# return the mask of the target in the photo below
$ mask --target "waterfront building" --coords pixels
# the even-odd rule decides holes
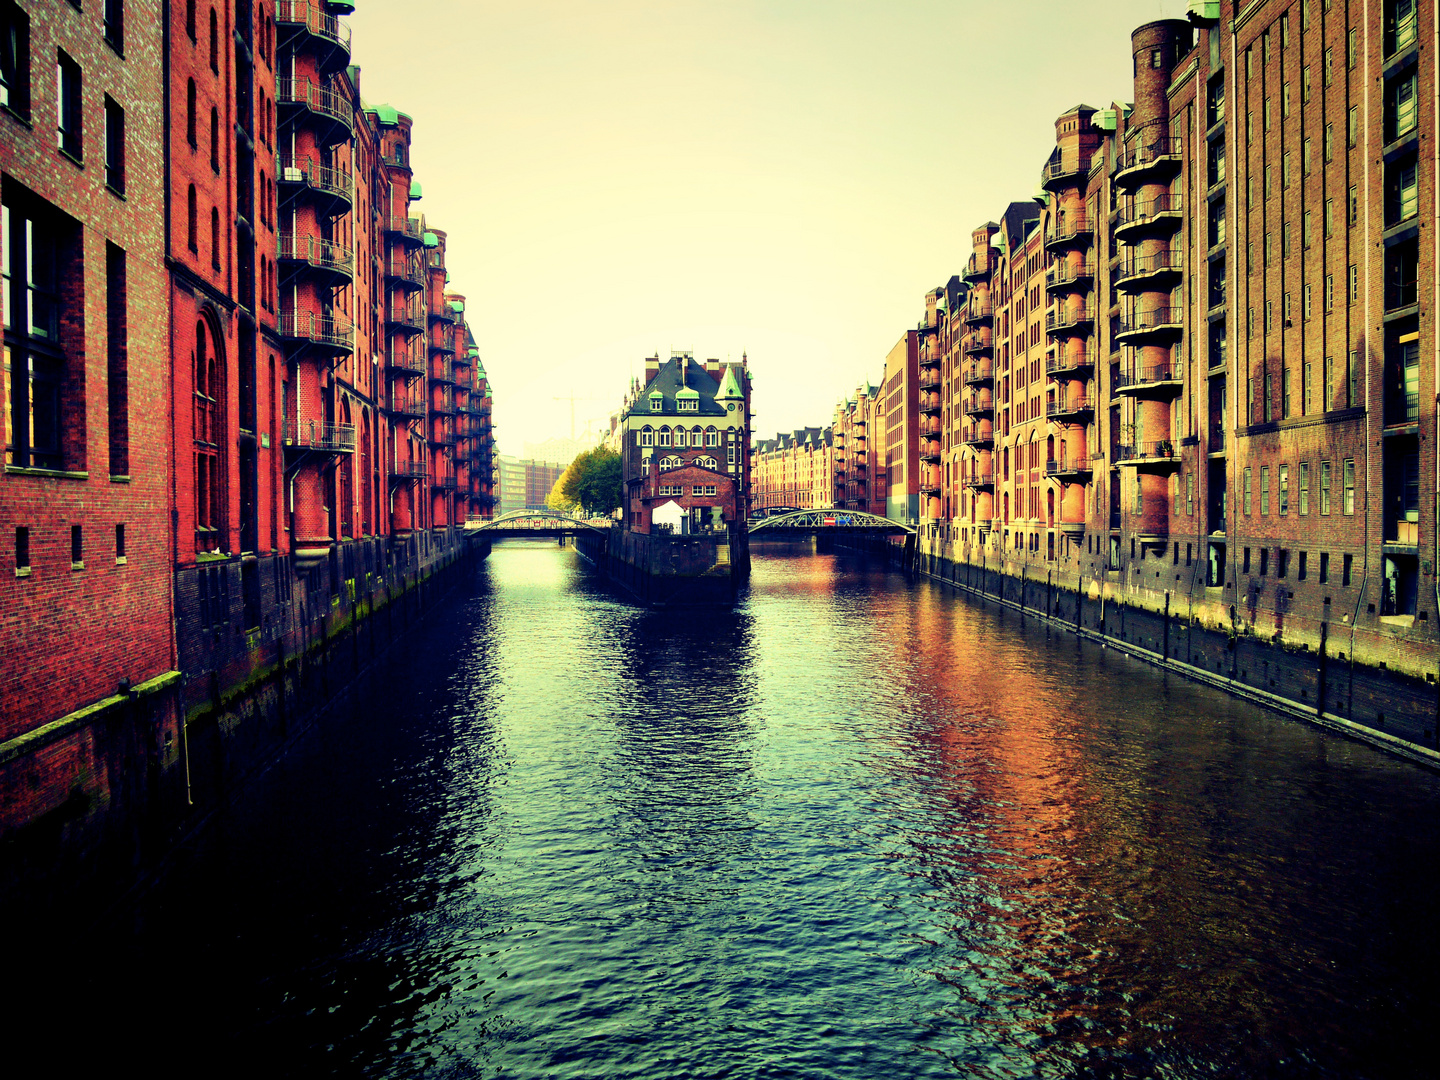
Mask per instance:
[[[836,461],[836,447],[833,428],[810,427],[796,430],[792,433],[779,433],[774,440],[760,440],[755,443],[751,456],[751,510],[788,507],[797,509],[828,508],[832,506],[832,478],[842,468]]]
[[[213,718],[234,687],[260,671],[278,671],[325,611],[349,620],[348,606],[457,559],[464,520],[492,514],[490,392],[459,293],[448,292],[444,236],[411,212],[421,192],[409,165],[410,118],[389,107],[363,104],[342,3],[299,0],[216,6],[180,0],[83,5],[3,0],[0,82],[6,307],[5,379],[6,472],[0,479],[0,534],[14,541],[13,595],[0,605],[9,650],[0,702],[1,761],[36,778],[0,821],[0,830],[78,798],[93,812],[137,776],[167,776],[176,759],[227,761]],[[100,738],[113,706],[143,732]]]
[[[4,433],[4,468],[0,475],[0,540],[5,556],[0,605],[0,833],[50,813],[59,830],[70,807],[78,813],[102,794],[109,767],[160,768],[174,760],[178,743],[174,710],[158,708],[149,746],[119,745],[102,734],[137,694],[145,699],[174,680],[170,567],[170,427],[164,215],[163,37],[161,3],[133,0],[125,6],[5,1],[0,8],[0,263],[3,267],[4,353],[0,417]],[[100,724],[100,737],[85,725],[87,715]]]
[[[546,500],[565,471],[567,464],[518,458],[501,454],[498,459],[499,509],[502,514],[525,509],[546,509]]]
[[[884,429],[879,409],[880,388],[867,382],[858,386],[853,397],[837,404],[832,420],[835,447],[832,472],[833,504],[837,509],[852,509],[883,515],[886,498],[886,471],[881,465],[879,432]]]
[[[923,321],[919,329],[905,331],[887,355],[882,383],[883,392],[879,450],[886,486],[885,517],[904,522],[917,521],[919,511],[919,412],[920,402],[918,357],[921,334],[927,331]],[[927,409],[932,404],[927,396]]]
[[[625,522],[629,530],[650,534],[653,510],[671,501],[684,512],[687,528],[715,529],[743,522],[749,513],[750,484],[749,443],[750,384],[747,357],[738,364],[722,364],[717,358],[698,363],[690,352],[678,352],[663,363],[657,355],[646,359],[644,385],[634,384],[621,412],[620,429],[623,434],[622,464]]]

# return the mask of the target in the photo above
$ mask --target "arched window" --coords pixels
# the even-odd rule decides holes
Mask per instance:
[[[671,444],[671,429],[667,426],[663,426],[659,429],[657,445],[661,447],[669,447]]]
[[[197,194],[195,186],[192,184],[188,186],[187,199],[188,227],[188,245],[191,251],[198,252],[197,222]]]
[[[685,429],[677,427],[674,432],[674,446],[678,448],[684,448],[687,444],[687,433]]]
[[[196,4],[195,0],[187,0],[186,11],[186,31],[193,44],[196,40],[197,36],[196,19]]]
[[[220,169],[220,131],[218,109],[212,105],[210,117],[210,150],[212,170],[218,173]]]
[[[195,538],[197,551],[214,551],[220,548],[224,492],[220,449],[223,442],[222,377],[223,368],[219,355],[219,341],[203,318],[197,321],[195,332],[194,375]]]
[[[213,71],[218,74],[219,70],[219,41],[218,18],[215,9],[211,7],[209,19],[210,42],[209,46],[210,60],[210,65]]]
[[[197,87],[192,77],[187,83],[187,102],[186,125],[187,139],[193,150],[197,145]]]
[[[211,227],[212,265],[216,270],[221,267],[220,246],[220,221],[218,208],[211,208]]]
[[[650,427],[646,426],[640,430],[638,434],[639,444],[643,447],[649,447],[654,445],[654,432]]]
[[[710,426],[705,431],[705,438],[704,445],[707,447],[718,447],[718,431],[714,426]]]

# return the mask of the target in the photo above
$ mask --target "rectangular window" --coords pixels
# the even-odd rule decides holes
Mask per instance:
[[[83,149],[81,126],[82,114],[81,71],[77,63],[62,51],[57,51],[57,146],[66,154],[77,161],[82,161]]]
[[[1264,331],[1267,335],[1273,331],[1273,301],[1266,299],[1264,309]]]
[[[1330,162],[1333,157],[1333,124],[1326,124],[1323,133],[1322,155],[1325,162]]]
[[[1325,237],[1330,237],[1333,233],[1334,218],[1333,211],[1333,199],[1327,199],[1324,204],[1323,211],[1323,229]]]
[[[1343,494],[1342,513],[1347,516],[1353,515],[1354,511],[1355,477],[1354,458],[1348,458],[1343,460]]]
[[[1282,157],[1282,189],[1288,189],[1292,181],[1292,155],[1290,151],[1285,151]]]
[[[1311,67],[1307,64],[1302,71],[1302,101],[1308,103],[1311,98]]]
[[[1302,317],[1307,320],[1311,317],[1312,311],[1312,287],[1308,283],[1304,285],[1302,296]]]
[[[1320,515],[1329,516],[1331,512],[1331,462],[1327,460],[1320,463]]]
[[[1358,52],[1358,44],[1357,29],[1352,27],[1349,31],[1347,37],[1347,68],[1353,70],[1357,64]]]
[[[125,527],[124,523],[117,523],[115,527],[115,555],[117,564],[123,564],[126,562]]]
[[[15,531],[15,547],[14,552],[16,577],[28,576],[31,570],[30,553],[30,531],[28,526],[16,526]]]
[[[1312,362],[1308,360],[1303,362],[1302,373],[1302,415],[1309,415],[1312,411],[1312,387],[1313,383]]]
[[[1358,143],[1359,121],[1358,110],[1358,106],[1350,108],[1347,119],[1347,146],[1354,149]]]
[[[1355,407],[1359,402],[1358,384],[1359,376],[1359,360],[1358,351],[1350,350],[1347,359],[1347,379],[1346,404],[1347,408]]]
[[[112,477],[129,476],[128,445],[128,328],[126,272],[126,252],[117,246],[106,243],[107,360],[108,417],[110,462],[109,471]]]
[[[1250,467],[1246,467],[1243,472],[1243,511],[1246,516],[1252,515],[1252,471]]]
[[[1302,245],[1304,249],[1308,249],[1311,245],[1312,237],[1312,213],[1309,209],[1303,212],[1302,221]]]
[[[71,525],[70,548],[70,556],[72,569],[83,569],[83,542],[82,525]]]
[[[1289,562],[1289,549],[1277,549],[1277,578],[1283,579],[1288,576]]]
[[[1272,421],[1273,397],[1272,377],[1268,369],[1264,375],[1263,387],[1262,414],[1263,422],[1268,423]]]
[[[1263,577],[1268,575],[1269,547],[1261,547],[1259,550],[1259,558],[1258,575]]]
[[[1289,465],[1280,465],[1278,471],[1278,514],[1287,516],[1289,508]]]
[[[1320,584],[1327,584],[1329,579],[1329,552],[1320,552],[1318,580]]]
[[[1289,418],[1291,414],[1291,370],[1288,365],[1282,365],[1280,374],[1281,388],[1281,418]]]
[[[1263,191],[1264,197],[1268,199],[1271,195],[1273,190],[1273,166],[1268,164],[1264,166],[1263,177]]]
[[[1325,276],[1324,284],[1325,288],[1324,303],[1326,312],[1333,310],[1334,304],[1334,278],[1333,273]]]
[[[29,18],[12,0],[0,0],[0,106],[23,119],[28,119],[30,111]]]
[[[1251,571],[1251,550],[1248,546],[1243,549],[1243,559],[1242,572],[1248,575]]]
[[[1356,264],[1351,264],[1348,268],[1348,302],[1354,305],[1358,300],[1358,268]]]
[[[1350,553],[1343,556],[1342,569],[1342,585],[1347,587],[1351,584],[1353,565],[1353,557]]]
[[[1292,248],[1291,241],[1291,230],[1289,221],[1282,224],[1281,237],[1282,237],[1281,250],[1282,258],[1288,258],[1291,253]]]
[[[1193,474],[1187,474],[1186,479],[1187,492],[1186,493],[1186,514],[1193,517],[1194,511],[1194,478]]]
[[[1312,169],[1311,138],[1306,137],[1302,143],[1302,174],[1307,176],[1311,173]]]
[[[1262,466],[1260,472],[1259,510],[1260,516],[1267,516],[1269,512],[1270,490],[1270,471],[1269,466]]]
[[[1322,76],[1323,84],[1327,86],[1331,85],[1333,80],[1333,49],[1327,47],[1323,53]]]
[[[107,94],[104,100],[105,130],[105,178],[107,186],[117,193],[123,193],[125,189],[125,111]]]
[[[1301,516],[1309,514],[1309,493],[1310,471],[1308,462],[1303,462],[1299,464],[1298,481],[1298,511]]]
[[[123,53],[123,23],[124,13],[123,0],[104,0],[102,13],[104,33],[104,40],[117,52]]]
[[[1287,80],[1282,87],[1282,117],[1288,118],[1291,113],[1291,85]]]
[[[1388,89],[1386,103],[1386,142],[1405,136],[1418,125],[1418,74],[1412,69],[1410,73],[1399,78]]]
[[[62,469],[62,413],[64,358],[60,343],[61,310],[60,279],[61,267],[79,266],[79,252],[71,253],[74,223],[62,232],[62,217],[48,205],[7,186],[0,229],[3,245],[5,400],[0,403],[0,414],[4,417],[5,463],[25,467]]]
[[[1322,408],[1327,411],[1333,407],[1334,399],[1334,365],[1332,357],[1327,356],[1323,359],[1322,368],[1323,383],[1322,388]]]

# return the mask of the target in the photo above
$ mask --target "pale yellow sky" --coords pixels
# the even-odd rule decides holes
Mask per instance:
[[[1004,2],[757,2],[358,0],[353,47],[366,101],[390,103],[415,117],[413,162],[430,224],[447,231],[452,287],[468,296],[467,312],[494,388],[497,435],[504,453],[569,430],[572,392],[580,430],[612,412],[644,356],[676,346],[724,359],[748,351],[754,378],[757,435],[828,422],[835,402],[867,377],[878,380],[886,351],[923,310],[923,294],[961,270],[973,227],[1035,193],[1057,115],[1081,100],[1101,108],[1130,94],[1129,32],[1145,21],[1184,14],[1183,0],[1122,0],[1112,3]]]

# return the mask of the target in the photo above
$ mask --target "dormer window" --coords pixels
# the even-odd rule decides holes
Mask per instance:
[[[676,405],[677,411],[684,412],[698,412],[699,401],[697,397],[691,398],[677,397]]]
[[[664,401],[663,394],[656,392],[650,395],[650,410],[657,413],[663,411],[663,405]]]

